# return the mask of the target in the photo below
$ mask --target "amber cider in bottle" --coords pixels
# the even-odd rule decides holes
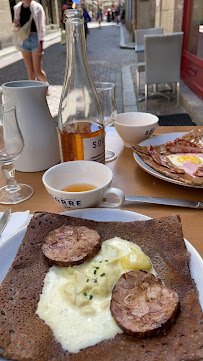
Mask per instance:
[[[61,147],[61,156],[63,162],[75,160],[94,160],[99,162],[104,163],[104,148],[105,142],[104,127],[98,124],[92,123],[83,123],[83,129],[79,132],[80,125],[78,122],[78,131],[74,133],[68,133],[67,131],[59,130]]]
[[[63,162],[77,160],[89,160],[104,163],[105,157],[105,138],[103,114],[101,105],[90,71],[87,58],[83,16],[83,10],[71,9],[66,11],[66,65],[65,76],[59,108],[59,118],[58,123],[61,154],[61,159]]]

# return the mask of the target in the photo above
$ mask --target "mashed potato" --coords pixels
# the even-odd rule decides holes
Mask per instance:
[[[90,260],[80,265],[71,267],[63,267],[53,266],[49,271],[46,276],[43,289],[36,313],[50,326],[56,338],[61,344],[64,350],[74,353],[83,348],[94,345],[102,341],[112,338],[117,334],[122,332],[111,315],[110,306],[111,295],[113,286],[123,273],[136,269],[144,270],[156,274],[150,260],[137,245],[128,241],[116,237],[102,243],[102,247],[98,254]]]

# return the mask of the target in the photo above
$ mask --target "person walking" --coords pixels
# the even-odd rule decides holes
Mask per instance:
[[[111,18],[110,11],[108,11],[107,16],[107,22],[111,22]]]
[[[117,24],[119,24],[120,20],[120,10],[119,6],[118,6],[115,12],[116,19],[115,19]]]
[[[29,80],[37,80],[37,78],[43,82],[47,82],[46,74],[42,67],[43,44],[45,33],[45,14],[42,5],[33,0],[22,0],[14,6],[14,26],[16,31],[20,30],[26,23],[30,22],[30,27],[27,31],[27,37],[24,41],[20,36],[20,31],[18,37],[18,42],[19,48],[22,53],[24,61],[27,71]]]
[[[88,22],[92,21],[91,20],[91,19],[87,10],[84,3],[82,5],[81,3],[81,8],[83,11],[84,23],[85,37],[86,39],[87,34],[89,34]]]
[[[97,15],[97,19],[99,24],[99,28],[101,28],[101,23],[103,19],[103,15],[101,10],[99,7]]]
[[[61,22],[61,29],[64,30],[65,30],[65,11],[74,8],[72,7],[73,3],[72,5],[72,0],[66,0],[62,7],[62,11]]]
[[[122,8],[121,15],[121,23],[124,24],[125,22],[125,8]]]
[[[65,0],[64,4],[62,6],[61,23],[61,45],[65,45],[66,43],[66,39],[65,22],[66,17],[65,15],[65,11],[73,8],[73,5],[72,0]]]
[[[88,13],[90,17],[91,20],[89,21],[93,21],[92,20],[93,15],[91,9]]]

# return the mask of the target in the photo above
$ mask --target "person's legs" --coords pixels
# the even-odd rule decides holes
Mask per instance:
[[[46,74],[42,68],[42,56],[38,54],[38,50],[34,50],[36,51],[32,51],[32,59],[34,70],[35,73],[39,80],[44,81],[42,82],[47,82]]]
[[[21,50],[23,57],[26,68],[27,69],[28,77],[29,80],[36,80],[35,73],[33,65],[32,57],[32,53],[31,52],[27,50],[21,49]]]

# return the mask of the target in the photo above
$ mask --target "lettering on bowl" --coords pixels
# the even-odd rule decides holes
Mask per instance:
[[[56,196],[52,196],[55,201],[61,204],[66,208],[79,207],[81,207],[81,201],[73,200],[66,199],[68,200],[66,200],[62,198]]]
[[[155,129],[155,127],[151,128],[151,129],[146,131],[145,134],[146,135],[151,135]]]

